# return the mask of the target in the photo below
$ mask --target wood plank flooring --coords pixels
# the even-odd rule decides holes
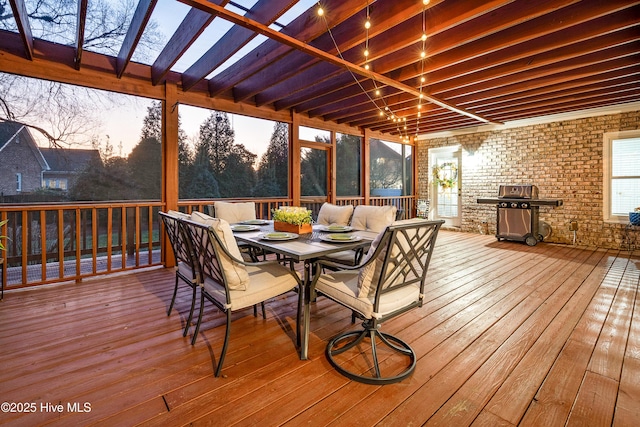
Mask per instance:
[[[189,288],[182,287],[172,315],[166,315],[174,283],[173,269],[158,269],[43,288],[8,292],[0,305],[0,401],[14,404],[0,412],[0,423],[15,426],[58,425],[168,426],[188,424],[226,426],[326,426],[393,426],[426,425],[461,426],[640,426],[640,252],[602,250],[539,243],[535,248],[513,242],[497,242],[494,237],[442,231],[432,260],[426,305],[384,324],[382,329],[409,342],[420,357],[414,374],[400,384],[373,386],[352,382],[334,371],[323,354],[328,339],[342,331],[358,327],[350,323],[350,312],[321,297],[312,308],[309,360],[300,362],[295,346],[295,295],[268,302],[266,321],[249,310],[234,314],[230,345],[221,378],[213,377],[224,334],[224,317],[209,305],[195,346],[190,345],[191,335],[182,337],[191,296]],[[368,365],[353,359],[352,367],[365,369]]]

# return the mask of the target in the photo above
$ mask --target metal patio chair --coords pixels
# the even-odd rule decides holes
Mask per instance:
[[[444,221],[431,221],[420,219],[397,221],[385,229],[372,244],[364,260],[357,266],[342,265],[325,260],[318,260],[310,291],[326,297],[352,310],[364,322],[362,331],[351,331],[340,334],[329,341],[326,348],[326,356],[334,368],[350,379],[370,384],[386,384],[401,381],[412,373],[416,364],[416,354],[409,344],[394,336],[381,331],[380,324],[412,309],[422,306],[427,272],[438,232]],[[392,353],[399,354],[402,361],[408,361],[406,366],[383,374],[378,357],[378,344],[384,344]],[[363,355],[370,365],[361,372],[354,372],[343,366],[352,362],[340,360],[339,355],[343,353],[353,356],[354,350],[356,355]],[[370,347],[361,344],[369,340]]]
[[[196,274],[197,274],[195,262],[189,251],[184,229],[179,220],[189,218],[189,215],[174,211],[167,212],[158,212],[162,221],[175,257],[175,284],[172,298],[167,313],[170,317],[176,298],[180,280],[189,285],[193,292],[191,306],[188,318],[184,329],[183,336],[186,336],[193,316],[196,298],[197,282]]]
[[[242,257],[230,227],[226,221],[216,218],[211,218],[203,222],[195,222],[191,220],[182,220],[195,256],[198,261],[200,297],[199,314],[191,344],[195,344],[203,317],[205,300],[209,301],[226,314],[226,328],[224,341],[215,375],[219,377],[228,346],[231,324],[231,315],[233,311],[244,309],[291,291],[298,291],[298,303],[296,321],[296,340],[299,345],[300,335],[299,330],[302,301],[302,281],[293,268],[288,268],[275,261],[247,262]]]

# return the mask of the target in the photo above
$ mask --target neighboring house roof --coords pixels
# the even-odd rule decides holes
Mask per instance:
[[[12,142],[16,141],[16,138],[20,138],[22,134],[22,141],[26,142],[43,170],[47,169],[46,161],[29,130],[24,124],[18,122],[6,121],[0,121],[0,153]]]
[[[380,140],[376,138],[372,138],[370,141],[370,149],[372,158],[383,158],[400,160],[402,157],[402,155],[384,143]]]
[[[81,172],[91,161],[99,156],[98,150],[92,149],[75,149],[53,148],[39,148],[48,165],[47,172]]]
[[[0,151],[17,135],[24,125],[20,124],[20,123],[4,121],[5,122],[0,122]]]

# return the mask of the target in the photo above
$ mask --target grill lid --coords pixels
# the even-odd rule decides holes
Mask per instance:
[[[539,195],[537,186],[533,185],[500,185],[498,197],[501,198],[526,199],[538,199],[538,195]]]

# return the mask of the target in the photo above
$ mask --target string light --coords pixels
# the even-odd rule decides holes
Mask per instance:
[[[319,4],[317,11],[318,16],[324,16],[324,10]]]

